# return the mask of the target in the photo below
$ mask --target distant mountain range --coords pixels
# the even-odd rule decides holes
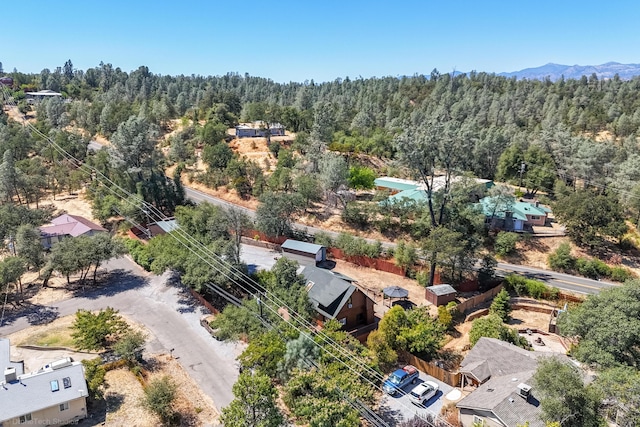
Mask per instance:
[[[629,79],[640,74],[640,64],[622,64],[615,62],[609,62],[601,65],[573,65],[573,66],[550,63],[536,68],[529,68],[518,71],[512,72],[499,73],[498,75],[508,77],[515,77],[518,79],[536,79],[541,80],[548,77],[553,81],[560,79],[562,75],[566,79],[580,79],[583,75],[588,77],[595,73],[598,78],[613,78],[617,73],[621,79]]]

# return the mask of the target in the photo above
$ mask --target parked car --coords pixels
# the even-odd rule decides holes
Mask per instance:
[[[426,381],[419,384],[413,388],[409,394],[412,403],[421,406],[436,395],[439,387],[435,382],[431,381]]]
[[[403,368],[395,371],[391,374],[389,376],[385,381],[383,385],[383,390],[390,395],[395,395],[399,389],[401,389],[405,386],[410,383],[415,384],[416,380],[419,376],[419,371],[413,365],[408,365]]]

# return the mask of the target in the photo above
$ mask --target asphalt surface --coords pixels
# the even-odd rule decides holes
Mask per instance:
[[[74,314],[78,309],[97,310],[111,306],[133,320],[146,326],[150,334],[145,351],[152,353],[170,353],[178,360],[185,370],[198,384],[204,393],[211,397],[219,411],[233,400],[232,387],[238,376],[236,357],[242,350],[242,344],[220,342],[211,337],[199,323],[201,317],[209,312],[197,303],[183,286],[176,284],[168,273],[161,276],[146,273],[128,257],[114,259],[103,265],[112,275],[108,285],[83,295],[35,308],[29,312],[18,316],[5,318],[4,324],[0,329],[0,336],[4,336],[28,327],[33,324],[44,323],[58,317]]]
[[[513,272],[520,274],[527,277],[543,281],[550,286],[556,287],[564,291],[580,294],[596,294],[605,289],[620,286],[619,284],[603,281],[594,280],[582,277],[519,265],[503,263],[499,263],[497,267],[497,273],[504,275]],[[195,190],[185,187],[185,191],[188,198],[196,203],[206,202],[220,206],[238,208],[247,213],[251,218],[255,218],[255,211],[235,205],[231,203]],[[294,226],[297,230],[305,231],[313,235],[322,231],[335,239],[339,233],[314,227],[309,227],[302,224],[295,223]],[[395,244],[388,242],[382,242],[383,247],[395,247]],[[365,239],[371,242],[375,241],[371,239]]]
[[[397,393],[393,396],[384,394],[380,403],[380,410],[381,414],[384,418],[398,422],[410,420],[416,415],[423,416],[439,414],[444,402],[442,398],[451,391],[453,387],[430,376],[421,371],[419,379],[415,384],[409,384],[403,389],[405,393]],[[423,381],[432,381],[438,384],[439,388],[437,394],[422,406],[414,405],[411,401],[408,394],[413,388]]]
[[[529,278],[540,280],[550,285],[558,288],[562,290],[580,294],[596,294],[603,290],[620,286],[622,285],[605,281],[594,280],[582,277],[541,269],[524,266],[502,263],[498,263],[497,268],[497,273],[504,275],[513,272],[517,273]]]
[[[550,286],[556,287],[561,290],[573,293],[589,295],[590,294],[596,294],[605,289],[619,286],[619,284],[603,281],[594,280],[577,276],[524,266],[504,263],[499,263],[497,267],[498,274],[505,275],[511,272],[517,273],[527,277],[543,281]],[[251,218],[255,218],[255,211],[234,204],[193,189],[185,186],[185,191],[186,197],[196,203],[206,202],[227,208],[234,208],[239,209],[244,212]],[[339,233],[330,230],[326,230],[297,223],[293,226],[298,230],[314,235],[321,232],[326,233],[334,239],[338,237]],[[98,150],[104,146],[95,141],[91,141],[88,148],[92,150]],[[395,244],[388,242],[382,242],[383,247],[390,248],[395,247]],[[371,242],[375,241],[371,239],[365,239]]]

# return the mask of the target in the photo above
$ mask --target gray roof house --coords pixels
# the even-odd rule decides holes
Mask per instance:
[[[566,356],[558,353],[528,351],[500,340],[482,337],[462,361],[460,368],[463,384],[472,384],[477,385],[476,389],[457,403],[460,415],[459,419],[463,426],[468,427],[476,424],[494,427],[511,427],[528,422],[530,427],[545,427],[545,423],[540,419],[541,409],[536,390],[530,383],[537,369],[539,359],[545,357],[558,357],[569,360]]]
[[[316,312],[316,324],[321,327],[326,320],[335,319],[342,323],[348,332],[365,325],[369,325],[375,322],[373,306],[373,300],[363,293],[357,286],[353,284],[354,280],[337,272],[312,266],[304,266],[300,272],[306,279],[308,296]]]
[[[4,375],[0,379],[0,425],[29,424],[48,425],[73,423],[87,416],[86,398],[88,394],[83,365],[79,362],[75,362],[70,358],[65,358],[47,365],[32,373],[23,373],[21,368],[17,369],[14,362],[9,362],[9,341],[5,339],[0,339],[0,360]]]

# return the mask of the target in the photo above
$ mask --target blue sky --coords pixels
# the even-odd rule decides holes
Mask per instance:
[[[102,61],[128,72],[146,64],[154,74],[218,75],[234,72],[269,78],[279,82],[314,80],[320,82],[343,78],[429,74],[434,67],[442,72],[475,70],[493,72],[513,71],[550,63],[593,65],[613,61],[624,63],[640,63],[640,33],[637,29],[640,1],[605,2],[564,0],[549,1],[437,0],[377,1],[345,0],[264,2],[249,0],[240,2],[211,0],[173,1],[155,0],[104,1],[82,0],[20,0],[5,8],[0,54],[5,71],[38,72],[45,68],[54,69],[70,58],[77,69],[96,67]]]

